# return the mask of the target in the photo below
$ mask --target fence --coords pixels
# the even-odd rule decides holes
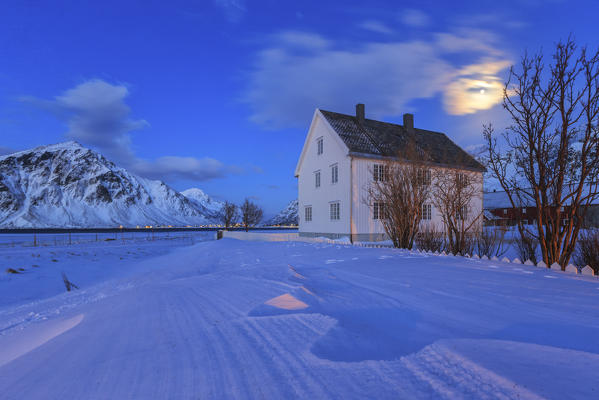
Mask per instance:
[[[325,238],[300,237],[298,233],[262,233],[231,231],[219,231],[223,238],[229,238],[247,241],[257,241],[278,242],[293,241],[313,243],[325,243],[347,245],[351,245],[361,247],[394,248],[390,245],[356,242],[358,243],[343,242]],[[595,276],[594,270],[590,266],[578,267],[571,264],[565,267],[564,272],[558,263],[555,263],[549,267],[551,270],[568,273]],[[487,260],[506,263],[514,263],[535,266],[530,260],[522,261],[517,258],[511,260],[505,256],[501,261],[496,257],[489,258],[484,255],[480,257],[476,254],[471,255],[465,255],[464,257],[483,260]],[[419,250],[413,250],[419,253],[440,256],[455,256],[452,254],[435,252]],[[535,267],[547,268],[547,265],[541,260]]]
[[[223,238],[229,238],[247,241],[261,241],[278,242],[293,241],[315,243],[323,243],[340,244],[340,242],[325,238],[312,238],[299,236],[299,233],[264,233],[254,232],[232,231],[221,231]]]
[[[160,240],[188,241],[192,244],[196,242],[206,240],[207,237],[214,237],[214,232],[161,232],[144,231],[140,232],[121,232],[99,233],[74,233],[12,234],[0,234],[0,248],[17,247],[35,247],[58,246],[65,246],[87,244],[98,242],[129,243],[142,242]]]

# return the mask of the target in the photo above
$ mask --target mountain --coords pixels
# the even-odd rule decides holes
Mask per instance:
[[[182,196],[183,195],[189,200],[205,215],[216,219],[222,208],[224,203],[213,199],[208,196],[205,192],[198,188],[191,188],[181,192]]]
[[[286,207],[286,208],[266,223],[268,225],[298,225],[298,200],[293,200]]]
[[[161,181],[153,181],[136,176],[117,166],[98,153],[71,141],[0,156],[0,228],[43,227],[116,227],[120,225],[128,227],[151,225],[197,225],[210,223],[212,218],[205,214],[205,210]]]

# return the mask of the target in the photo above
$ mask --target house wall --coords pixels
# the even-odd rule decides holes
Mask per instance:
[[[380,220],[374,220],[372,203],[368,197],[368,189],[373,181],[373,166],[377,161],[369,159],[365,159],[352,157],[352,208],[353,212],[352,231],[353,235],[352,239],[356,241],[375,241],[386,240],[387,236]],[[379,165],[382,162],[378,161]]]
[[[317,111],[305,144],[304,153],[297,172],[298,182],[298,197],[299,203],[298,210],[299,232],[301,236],[321,236],[336,238],[350,235],[350,159],[347,155],[347,149],[341,140],[324,119]],[[330,220],[330,202],[338,201],[340,205],[340,220]],[[332,183],[331,169],[332,164],[338,164],[338,183]],[[312,206],[312,222],[305,221],[305,206]],[[323,137],[323,154],[317,155],[317,141],[319,137]],[[319,169],[321,173],[321,184],[320,188],[315,187],[315,173]]]
[[[352,231],[354,240],[359,241],[375,241],[387,239],[383,225],[380,221],[373,218],[373,207],[368,198],[368,189],[373,181],[373,170],[374,164],[379,164],[384,163],[379,160],[353,157],[352,160],[352,195],[353,223]],[[472,200],[469,207],[469,217],[474,218],[482,213],[482,173],[472,172],[466,172],[476,176],[479,188],[480,195]],[[425,224],[438,231],[443,231],[443,222],[442,217],[438,209],[433,204],[431,200],[426,203],[431,204],[431,220],[424,220],[420,223],[424,226]],[[481,227],[482,225],[482,215],[479,219]],[[434,179],[436,173],[432,173]]]

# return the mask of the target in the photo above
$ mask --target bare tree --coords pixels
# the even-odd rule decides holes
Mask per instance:
[[[228,201],[225,201],[220,211],[218,216],[222,223],[225,227],[227,229],[236,223],[239,216],[238,212],[238,208],[235,204]]]
[[[247,233],[249,227],[254,226],[259,223],[262,219],[263,215],[263,210],[257,205],[246,198],[240,208],[241,214],[241,221]]]
[[[442,168],[434,169],[434,174],[432,182],[432,203],[441,215],[445,229],[447,250],[454,254],[462,254],[471,253],[474,245],[474,234],[482,228],[482,212],[475,209],[475,202],[480,199],[482,188],[482,177],[481,173]]]
[[[491,125],[485,126],[483,133],[487,147],[487,166],[506,193],[512,206],[516,209],[528,204],[536,206],[535,226],[529,228],[521,218],[517,223],[521,238],[539,242],[543,261],[549,266],[557,261],[563,268],[568,264],[576,246],[576,242],[589,205],[598,198],[599,146],[599,51],[589,55],[586,48],[579,49],[570,37],[566,42],[559,42],[548,67],[542,54],[531,56],[524,54],[518,67],[512,67],[504,90],[503,105],[511,117],[512,125],[498,139]]]
[[[415,238],[418,233],[423,211],[423,206],[429,197],[430,189],[430,170],[422,162],[414,161],[401,162],[392,160],[387,160],[375,165],[370,171],[373,177],[373,183],[367,187],[367,198],[363,200],[368,206],[373,208],[374,218],[380,220],[388,237],[393,241],[394,247],[412,249]],[[416,158],[402,154],[400,159],[411,160]],[[404,151],[413,152],[415,147],[408,145]]]

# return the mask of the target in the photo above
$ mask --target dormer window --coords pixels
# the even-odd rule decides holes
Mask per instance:
[[[317,139],[317,155],[319,155],[323,154],[323,138],[321,137]]]

